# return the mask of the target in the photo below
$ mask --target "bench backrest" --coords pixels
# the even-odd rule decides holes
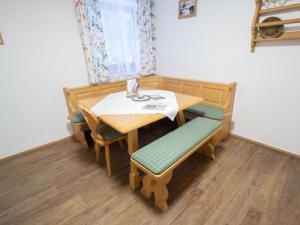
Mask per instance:
[[[138,81],[142,87],[146,87],[156,89],[164,89],[176,92],[194,96],[198,96],[204,98],[204,102],[207,104],[216,106],[220,107],[224,109],[225,113],[232,113],[235,95],[236,83],[220,83],[204,81],[192,80],[177,78],[167,77],[155,75],[150,76],[142,77],[138,79]],[[115,82],[95,85],[89,85],[80,87],[72,88],[64,88],[64,92],[69,113],[70,117],[74,116],[75,113],[79,111],[78,105],[78,101],[84,99],[100,96],[107,95],[111,93],[122,91],[126,90],[126,81],[119,81]]]
[[[225,114],[232,113],[233,109],[235,94],[236,87],[236,83],[221,83],[205,81],[193,80],[178,78],[164,77],[164,89],[189,95],[200,97],[204,98],[204,103],[210,105],[216,106],[221,108],[224,110]]]
[[[107,95],[115,92],[124,91],[126,90],[126,81],[116,81],[118,82],[106,83],[105,84],[89,85],[80,87],[72,88],[63,88],[69,113],[69,117],[73,117],[75,113],[79,111],[78,105],[78,101],[84,99]],[[138,79],[137,79],[141,87],[146,87],[154,89],[162,89],[163,87],[163,78],[159,76],[148,76],[146,77],[142,77]]]

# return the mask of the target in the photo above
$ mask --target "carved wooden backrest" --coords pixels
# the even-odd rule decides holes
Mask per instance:
[[[153,89],[164,89],[189,95],[196,96],[204,98],[204,102],[207,104],[216,106],[220,107],[224,109],[225,113],[232,113],[233,109],[234,100],[236,87],[236,83],[222,83],[202,81],[168,77],[154,75],[152,76],[142,77],[138,79],[138,81],[142,88],[145,87]],[[122,91],[126,91],[126,81],[119,81],[105,84],[82,86],[84,87],[70,88],[64,88],[65,96],[69,112],[69,116],[73,117],[75,113],[81,111],[78,107],[78,101],[84,99],[100,96],[107,95],[111,93]]]
[[[93,137],[97,137],[98,134],[97,133],[98,128],[100,124],[100,120],[98,120],[96,115],[88,109],[85,108],[80,106],[81,110],[82,113],[89,128],[91,132]]]
[[[117,82],[95,85],[89,85],[80,87],[72,88],[64,88],[64,92],[69,113],[70,117],[74,116],[75,113],[81,111],[78,107],[78,101],[82,100],[83,99],[91,98],[99,96],[104,96],[115,92],[124,91],[126,90],[126,81],[117,81]],[[142,77],[137,80],[142,88],[145,87],[153,89],[162,89],[163,87],[163,78],[158,76],[150,76],[146,77]]]
[[[230,84],[212,82],[193,80],[174,78],[164,77],[164,89],[185,94],[204,98],[204,103],[211,105],[217,106],[223,108],[227,112],[232,112],[233,108],[234,99],[236,86],[236,83],[228,83]]]

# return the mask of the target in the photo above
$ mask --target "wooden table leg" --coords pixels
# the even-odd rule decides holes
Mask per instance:
[[[138,129],[133,131],[132,131],[128,133],[128,151],[130,155],[137,150],[138,150]]]
[[[185,119],[183,111],[179,111],[177,114],[176,119],[178,126],[181,126],[185,124]]]

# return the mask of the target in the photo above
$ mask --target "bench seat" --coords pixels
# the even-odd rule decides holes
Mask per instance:
[[[200,116],[205,117],[210,119],[219,120],[223,120],[224,118],[224,111],[220,108],[203,104],[204,103],[199,103],[185,110],[185,111],[196,114]]]
[[[81,123],[85,121],[84,116],[83,117],[82,113],[78,112],[76,112],[72,118],[70,118],[72,123]]]
[[[154,193],[155,201],[155,205],[159,208],[164,211],[168,209],[167,198],[168,200],[168,192],[167,185],[172,178],[173,170],[188,158],[193,153],[200,150],[207,156],[213,159],[215,158],[214,151],[214,146],[211,142],[212,137],[220,131],[222,126],[222,122],[217,120],[213,120],[201,117],[197,117],[189,122],[182,126],[133,153],[131,156],[130,187],[134,190],[140,185],[139,169],[146,174],[143,178],[143,184],[141,192],[143,193],[145,197],[150,198]]]
[[[155,174],[160,174],[168,168],[184,155],[209,136],[213,132],[219,127],[221,126],[221,122],[204,118],[199,117],[194,119],[177,129],[158,139],[137,151],[131,155],[132,159],[145,167]]]

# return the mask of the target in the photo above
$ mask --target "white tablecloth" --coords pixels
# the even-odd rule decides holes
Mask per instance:
[[[165,99],[143,101],[139,102],[134,101],[131,99],[126,97],[126,91],[114,93],[107,96],[99,102],[92,107],[91,111],[97,115],[97,116],[101,115],[105,115],[109,114],[109,115],[132,114],[163,114],[172,120],[174,120],[178,111],[178,106],[176,97],[175,93],[163,90],[144,90],[140,91],[140,95],[161,96]],[[159,109],[146,109],[145,106],[153,105],[155,106],[160,105]]]

